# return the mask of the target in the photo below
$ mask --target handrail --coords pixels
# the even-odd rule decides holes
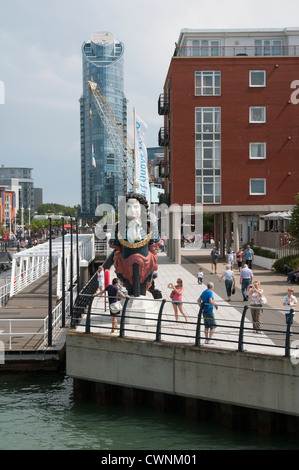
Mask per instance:
[[[41,345],[40,343],[39,347],[47,347],[48,331],[48,316],[39,319],[37,318],[26,319],[22,318],[17,318],[13,319],[9,318],[1,318],[0,322],[7,323],[9,324],[8,332],[0,331],[0,338],[3,336],[9,336],[9,350],[12,350],[12,338],[16,336],[29,336],[33,337],[38,336],[42,336]],[[52,310],[52,331],[53,335],[57,334],[61,330],[62,326],[62,318],[63,314],[62,307],[62,301]],[[35,323],[40,322],[44,324],[41,332],[36,330],[23,332],[19,331],[13,331],[12,325],[15,323],[21,323],[23,322],[28,323],[33,322]],[[66,292],[66,297],[65,306],[66,314],[70,314],[70,292]],[[73,291],[73,298],[75,299],[77,290],[76,286],[74,286]],[[18,348],[19,349],[25,349],[23,348]]]
[[[230,46],[226,45],[221,45],[220,42],[218,44],[210,45],[202,45],[198,44],[188,45],[177,45],[174,52],[174,56],[183,57],[202,57],[247,56],[266,57],[289,56],[295,56],[299,55],[299,45],[292,45],[288,46],[280,45],[266,45],[262,44],[258,45],[234,45]]]
[[[244,347],[244,327],[245,319],[248,308],[247,304],[246,306],[245,304],[243,311],[240,324],[239,338],[238,349],[239,351],[243,351]]]
[[[222,342],[237,343],[236,351],[240,352],[244,352],[244,345],[250,345],[255,344],[245,339],[245,331],[255,330],[251,321],[247,318],[248,323],[252,326],[245,325],[246,317],[249,305],[241,306],[242,310],[240,320],[229,320],[229,324],[235,322],[236,325],[226,324],[221,324],[217,318],[217,329],[215,334],[221,335],[219,329],[223,328],[236,330],[236,341],[223,338],[219,340]],[[262,328],[263,333],[269,333],[273,335],[284,335],[285,340],[284,345],[276,344],[264,344],[260,342],[259,346],[269,347],[269,352],[271,347],[284,349],[284,356],[288,358],[291,356],[291,347],[290,343],[291,329],[291,315],[294,316],[295,310],[291,311],[286,327],[284,321],[279,325],[273,325],[282,327],[284,328],[271,328],[273,329]],[[161,299],[151,299],[145,298],[144,301],[148,301],[160,303],[159,310],[149,320],[153,323],[151,332],[156,342],[162,342],[162,325],[163,321],[174,324],[174,320],[164,319],[165,307],[167,303],[171,303],[171,300]],[[134,315],[134,320],[136,320],[136,325],[139,329],[131,330],[126,321],[132,318],[128,312],[128,304],[129,300],[138,300],[138,298],[131,297],[125,299],[120,316],[119,338],[125,338],[127,333],[131,331],[138,333],[150,332],[142,327],[142,323],[143,317]],[[184,302],[184,304],[198,305],[199,309],[197,316],[196,322],[188,322],[188,325],[195,326],[195,333],[191,336],[185,333],[171,333],[163,332],[164,335],[188,338],[193,338],[193,344],[196,348],[201,346],[201,340],[200,331],[203,324],[203,305],[199,305],[194,302]],[[99,325],[92,325],[92,317],[110,317],[110,312],[98,313],[94,307],[92,307],[94,296],[87,294],[82,294],[88,298],[88,307],[86,315],[85,333],[90,334],[91,328],[95,329],[100,328],[109,328],[103,324]],[[222,307],[240,309],[240,305],[220,304],[218,302],[218,307]],[[263,307],[263,310],[270,310],[283,311],[282,309]],[[299,335],[299,331],[292,334]]]

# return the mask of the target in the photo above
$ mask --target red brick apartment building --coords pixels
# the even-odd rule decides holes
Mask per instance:
[[[13,225],[15,225],[16,209],[15,196],[15,192],[8,189],[4,187],[0,187],[0,220],[7,229],[9,236],[11,231],[13,231]]]
[[[253,231],[265,229],[261,216],[274,211],[290,211],[295,201],[295,196],[299,191],[299,106],[296,91],[299,87],[299,29],[287,28],[280,30],[182,30],[171,61],[165,82],[164,91],[159,98],[159,114],[164,116],[164,124],[159,133],[159,145],[165,146],[165,160],[162,168],[166,193],[170,195],[170,204],[203,204],[203,212],[215,214],[214,226],[216,238],[220,233],[220,247],[223,247],[225,231],[230,244],[230,221],[233,222],[234,247],[253,239]],[[227,224],[223,227],[224,213]]]

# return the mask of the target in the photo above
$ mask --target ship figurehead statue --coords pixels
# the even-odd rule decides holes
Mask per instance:
[[[115,226],[115,234],[111,238],[109,243],[110,247],[114,249],[114,266],[117,277],[121,280],[129,295],[135,297],[146,296],[147,291],[151,285],[154,275],[158,268],[158,250],[161,242],[156,221],[150,218],[148,202],[145,196],[133,191],[128,193],[119,200],[119,219]]]

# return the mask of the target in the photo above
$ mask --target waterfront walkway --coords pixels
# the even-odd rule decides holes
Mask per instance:
[[[216,342],[216,347],[222,347],[230,349],[237,349],[238,334],[241,316],[245,303],[242,298],[239,281],[238,269],[235,265],[236,291],[230,303],[225,300],[227,298],[224,280],[219,282],[221,275],[226,268],[225,258],[218,261],[218,271],[216,275],[211,273],[210,253],[211,248],[197,250],[182,249],[182,260],[180,265],[170,261],[165,253],[159,253],[158,276],[155,282],[155,287],[162,291],[163,298],[167,300],[163,314],[162,340],[187,344],[194,344],[198,307],[197,300],[209,281],[213,281],[215,286],[214,293],[215,299],[220,308],[214,311],[218,327],[213,338]],[[252,328],[251,317],[249,308],[246,318],[246,329],[244,337],[246,344],[245,350],[273,354],[284,355],[284,350],[286,325],[282,302],[282,298],[287,292],[289,285],[286,281],[286,276],[253,265],[254,278],[260,281],[267,299],[267,305],[263,308],[262,321],[262,327],[265,331],[257,335]],[[92,306],[91,331],[99,333],[110,334],[111,326],[111,318],[107,307],[104,313],[104,298],[95,298]],[[167,286],[169,282],[176,283],[177,278],[182,278],[184,285],[184,309],[188,317],[188,322],[179,314],[179,324],[175,322],[173,310],[169,297],[170,290]],[[143,339],[153,340],[154,326],[149,325],[141,327],[131,321],[126,327],[125,337],[133,337]],[[204,277],[203,285],[197,285],[197,272],[199,267],[203,267]],[[84,319],[78,329],[84,331],[85,323]],[[266,330],[276,330],[282,334],[270,332],[265,333]],[[110,276],[111,280],[114,275],[112,266]],[[295,323],[297,319],[298,311],[295,315]],[[294,325],[294,332],[298,326]],[[203,346],[212,347],[208,344]]]
[[[8,304],[0,308],[0,338],[4,343],[6,350],[37,350],[46,337],[48,325],[49,274],[46,274],[27,286],[17,294],[9,299]],[[52,295],[53,309],[55,308],[57,299],[56,294],[56,284],[57,270],[53,269],[53,288]]]

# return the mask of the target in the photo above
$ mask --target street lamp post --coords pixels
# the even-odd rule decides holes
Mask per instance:
[[[62,328],[65,327],[65,250],[64,227],[64,217],[62,217],[62,324]]]
[[[50,226],[49,237],[49,283],[48,304],[48,346],[52,346],[52,223],[51,216],[45,215],[36,215],[33,219],[40,220],[49,220],[50,223],[49,228]]]
[[[45,220],[49,219],[50,223],[49,246],[49,287],[48,310],[48,320],[49,324],[48,331],[48,346],[52,346],[52,219],[62,219],[62,322],[61,327],[65,327],[65,311],[66,313],[65,304],[65,241],[64,234],[65,230],[64,225],[65,220],[70,220],[71,226],[71,238],[70,249],[71,253],[70,268],[70,315],[72,319],[73,305],[73,228],[72,224],[73,220],[71,217],[58,215],[59,216],[43,215],[36,215],[32,218],[39,220]],[[78,234],[77,237],[77,266],[79,262]],[[78,272],[76,276],[79,276]]]

